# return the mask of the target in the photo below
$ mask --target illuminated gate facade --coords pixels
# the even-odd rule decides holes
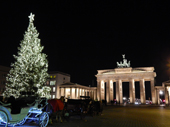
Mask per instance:
[[[139,81],[140,85],[140,97],[141,103],[145,104],[146,99],[145,88],[145,81],[150,81],[151,90],[152,102],[154,104],[158,103],[157,102],[156,89],[155,90],[154,80],[155,76],[156,78],[156,74],[154,71],[154,67],[147,67],[131,68],[130,66],[130,62],[127,63],[127,60],[125,59],[125,55],[123,55],[123,62],[118,63],[117,61],[118,68],[112,69],[102,70],[98,70],[98,72],[96,76],[97,78],[97,99],[100,100],[105,100],[105,97],[108,103],[114,99],[113,97],[114,91],[113,82],[117,83],[116,84],[116,98],[117,102],[123,103],[123,91],[122,82],[129,82],[129,89],[130,103],[135,103],[135,81]],[[106,88],[105,86],[106,83]]]

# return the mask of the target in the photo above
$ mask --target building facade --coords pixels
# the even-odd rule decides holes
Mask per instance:
[[[129,82],[129,93],[130,103],[135,103],[135,98],[136,100],[135,93],[135,81],[138,81],[140,85],[140,99],[141,103],[145,104],[146,102],[145,82],[146,81],[150,81],[151,93],[152,102],[153,104],[157,104],[158,101],[157,90],[155,87],[154,80],[156,76],[156,74],[154,71],[154,67],[142,67],[134,68],[130,67],[130,60],[128,63],[126,58],[125,60],[125,55],[121,55],[123,56],[123,61],[119,62],[117,62],[117,68],[113,69],[102,70],[98,70],[98,74],[96,75],[97,79],[97,99],[100,100],[106,100],[108,103],[114,99],[113,97],[114,91],[113,83],[115,82],[116,84],[116,100],[121,103],[123,103],[123,88],[122,83],[125,82]]]
[[[51,93],[50,94],[52,99],[55,98],[59,99],[62,96],[66,97],[64,98],[75,99],[80,99],[80,96],[89,96],[93,99],[96,99],[97,97],[97,88],[95,87],[89,87],[77,84],[78,83],[71,83],[70,80],[70,75],[62,72],[58,72],[59,71],[55,72],[49,72],[50,77],[47,82],[47,87],[48,85],[51,89]]]
[[[95,87],[91,87],[80,85],[76,83],[66,82],[68,83],[61,84],[60,87],[60,96],[64,96],[67,100],[67,98],[70,99],[81,99],[81,96],[89,96],[91,99],[96,100],[97,98],[97,88]]]
[[[70,82],[70,75],[62,72],[55,71],[53,72],[49,72],[50,77],[47,81],[47,87],[48,85],[51,89],[51,93],[49,94],[51,94],[51,98],[60,98],[59,92],[60,88],[60,85],[67,82]]]
[[[133,68],[127,67],[129,68],[119,68],[103,70],[98,70],[98,74],[96,75],[97,79],[97,96],[98,100],[107,100],[107,102],[113,101],[114,88],[113,85],[114,81],[116,84],[116,100],[121,103],[123,103],[123,88],[122,83],[125,82],[129,82],[129,91],[130,103],[135,103],[135,81],[138,81],[140,85],[140,97],[141,103],[145,104],[146,99],[145,86],[145,81],[150,81],[151,91],[152,103],[155,104],[156,104],[157,100],[156,91],[154,81],[155,76],[156,78],[156,74],[153,67],[147,67]],[[106,90],[106,94],[105,92]]]

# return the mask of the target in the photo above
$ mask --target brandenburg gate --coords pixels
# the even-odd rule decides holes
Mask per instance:
[[[145,90],[145,81],[150,81],[151,91],[152,104],[156,104],[158,99],[156,95],[157,94],[156,91],[154,84],[154,78],[156,77],[156,73],[154,71],[154,67],[142,67],[134,68],[130,67],[130,60],[128,63],[126,59],[125,60],[125,55],[123,55],[123,62],[117,63],[118,68],[112,69],[102,70],[98,70],[98,72],[96,76],[97,78],[97,99],[100,100],[105,100],[106,97],[106,101],[109,102],[113,100],[114,90],[113,83],[116,82],[116,98],[117,102],[123,103],[123,88],[122,83],[125,82],[129,82],[129,91],[130,103],[135,103],[135,81],[138,81],[140,85],[140,97],[141,103],[145,104],[146,97]],[[105,92],[106,90],[106,94]]]

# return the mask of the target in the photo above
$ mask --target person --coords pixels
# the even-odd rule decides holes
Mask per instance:
[[[4,95],[2,101],[3,103],[7,103],[7,99]]]
[[[61,99],[57,99],[58,108],[56,112],[56,121],[60,120],[61,124],[62,122],[62,115],[64,107],[64,102],[63,104],[64,98],[59,98]]]
[[[50,117],[50,121],[49,121],[51,125],[52,123],[52,117],[55,116],[56,117],[56,121],[58,121],[59,118],[60,122],[62,122],[62,118],[61,115],[62,117],[62,112],[64,108],[64,104],[62,100],[61,101],[62,98],[58,99],[49,99],[48,101],[49,105],[50,103],[53,108],[53,112]]]
[[[15,101],[15,97],[14,96],[10,96],[10,97],[7,102],[7,103],[11,103],[11,114],[19,114],[21,110],[20,104],[19,106],[18,103]]]

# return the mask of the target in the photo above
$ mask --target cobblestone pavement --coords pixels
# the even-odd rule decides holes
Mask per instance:
[[[84,120],[81,120],[80,117],[76,116],[72,116],[69,121],[64,121],[61,123],[53,122],[53,125],[48,125],[48,127],[114,127],[112,126],[117,127],[170,127],[170,107],[155,106],[147,105],[141,105],[137,106],[133,105],[120,106],[116,106],[108,105],[110,106],[105,106],[104,109],[103,113],[99,116],[93,116],[95,117],[87,116],[86,116]],[[25,127],[29,126],[39,127],[34,124],[30,125],[25,125]]]

